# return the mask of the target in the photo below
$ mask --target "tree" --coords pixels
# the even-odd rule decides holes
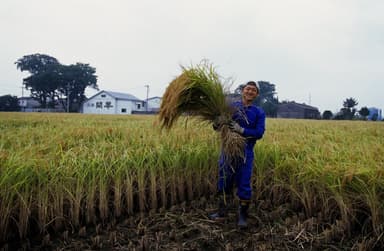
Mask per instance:
[[[365,121],[367,118],[367,117],[369,114],[370,113],[368,108],[367,107],[363,107],[358,111],[361,117],[362,116],[364,119]]]
[[[67,109],[67,100],[70,104],[69,111],[75,111],[79,109],[81,104],[86,98],[84,92],[86,87],[88,86],[92,88],[98,89],[97,83],[97,76],[93,74],[95,74],[96,70],[88,64],[77,63],[74,65],[62,66],[60,72],[60,82],[58,90],[59,95],[58,97],[62,105]],[[63,99],[64,95],[67,99]]]
[[[279,98],[275,97],[276,93],[275,89],[275,85],[267,81],[258,81],[259,86],[260,88],[260,92],[257,98],[255,99],[254,104],[261,107],[265,112],[267,116],[272,117],[276,117],[277,113],[278,99]],[[244,86],[245,85],[239,85],[235,90],[235,95],[240,95],[241,91]]]
[[[30,90],[33,98],[37,99],[43,108],[48,108],[48,101],[50,101],[52,105],[57,87],[58,83],[57,82],[58,75],[57,68],[60,64],[56,58],[43,54],[33,54],[31,55],[27,55],[17,60],[15,63],[17,67],[20,71],[27,71],[32,74],[28,77],[23,79],[23,85],[25,85],[25,88]]]
[[[351,97],[352,98],[347,98],[343,103],[343,107],[348,108],[350,109],[355,107],[357,104],[358,106],[358,104],[357,100]]]
[[[322,118],[326,120],[330,120],[333,116],[333,113],[329,110],[325,110],[322,115]]]
[[[4,96],[0,96],[0,111],[19,111],[20,109],[20,107],[18,103],[18,99],[16,96],[6,95],[2,95]]]
[[[44,54],[40,54],[36,53],[38,54],[33,54],[24,56],[16,61],[15,63],[20,71],[27,71],[31,73],[33,75],[46,71],[48,69],[47,66],[52,65],[60,65],[59,61],[55,58]]]
[[[343,102],[343,107],[340,111],[343,118],[344,119],[353,119],[356,113],[356,108],[353,108],[358,104],[357,100],[351,97],[352,98],[348,98],[344,101]]]
[[[97,77],[95,74],[96,70],[88,64],[78,63],[71,65],[62,65],[56,58],[42,54],[31,54],[23,57],[16,61],[17,68],[23,71],[27,71],[32,74],[28,77],[23,79],[23,83],[27,89],[31,90],[31,96],[38,100],[43,108],[52,107],[59,102],[67,109],[68,100],[71,108],[67,110],[76,111],[80,106],[80,105],[85,99],[84,91],[87,86],[97,89]]]

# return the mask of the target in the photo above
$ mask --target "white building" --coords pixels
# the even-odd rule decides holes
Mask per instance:
[[[155,96],[157,97],[148,98],[147,102],[148,104],[148,111],[151,112],[158,112],[160,108],[162,99],[161,97]]]
[[[134,112],[142,112],[146,111],[146,102],[130,94],[114,92],[110,91],[105,91],[103,90],[91,97],[83,103],[82,108],[82,112],[88,114],[131,114]]]

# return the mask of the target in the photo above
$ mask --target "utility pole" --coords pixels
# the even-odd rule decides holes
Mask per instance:
[[[148,99],[149,89],[149,85],[145,85],[146,89],[147,87],[146,96],[146,110],[148,113]]]
[[[69,113],[69,92],[70,94],[69,89],[70,86],[68,82],[67,87],[67,113]]]

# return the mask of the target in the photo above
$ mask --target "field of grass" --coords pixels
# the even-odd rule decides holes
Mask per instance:
[[[100,223],[129,216],[141,211],[150,211],[169,207],[178,203],[214,194],[216,185],[217,163],[219,152],[219,138],[209,125],[198,123],[191,118],[179,120],[177,126],[169,132],[160,131],[155,116],[102,116],[75,114],[50,114],[0,113],[0,242],[17,238],[23,238],[35,232],[60,231],[67,229],[77,229],[84,225]],[[384,123],[355,121],[326,121],[267,119],[267,128],[264,138],[257,143],[255,151],[255,162],[253,182],[255,202],[262,200],[275,205],[289,205],[290,209],[303,212],[306,218],[315,217],[324,223],[324,235],[331,239],[338,235],[350,236],[357,231],[362,232],[377,242],[383,242],[384,228]]]

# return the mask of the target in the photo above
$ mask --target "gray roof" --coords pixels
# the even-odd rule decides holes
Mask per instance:
[[[117,99],[126,100],[141,101],[143,101],[138,98],[130,94],[124,93],[115,92],[109,91],[104,91],[104,92]]]
[[[278,105],[281,106],[288,106],[286,105],[290,106],[291,105],[303,108],[304,109],[318,110],[318,108],[316,107],[311,106],[303,103],[304,104],[297,103],[293,101],[290,101],[286,103],[282,103]]]
[[[99,92],[87,99],[87,101],[98,95],[102,93],[105,93],[111,96],[116,99],[124,100],[135,101],[144,101],[130,94],[124,93],[118,93],[120,92],[107,91],[103,90]]]
[[[162,99],[162,97],[157,96],[153,96],[155,97],[148,98],[148,100],[157,99]]]

